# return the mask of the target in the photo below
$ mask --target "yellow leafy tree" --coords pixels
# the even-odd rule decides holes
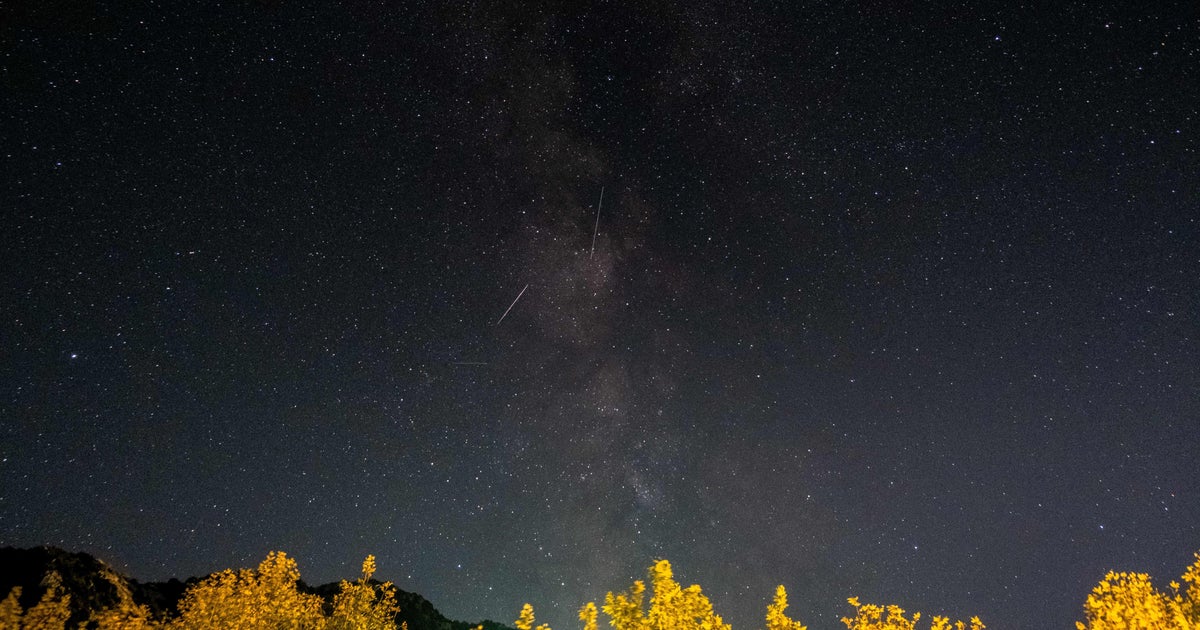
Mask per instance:
[[[702,593],[700,585],[692,585],[684,589],[674,579],[670,563],[666,560],[659,560],[651,569],[653,591],[648,616],[652,630],[681,630],[691,628],[703,630],[730,630],[729,626],[716,615],[710,602]]]
[[[962,621],[958,621],[951,623],[948,617],[942,616],[934,616],[931,630],[964,630],[968,628],[971,630],[982,630],[986,628],[978,616],[972,617],[968,625]]]
[[[376,568],[374,555],[369,555],[363,560],[361,577],[353,583],[342,580],[340,592],[334,598],[332,615],[327,626],[332,630],[391,630],[395,628],[395,617],[399,611],[391,581],[377,586],[370,583]]]
[[[714,611],[710,601],[703,594],[699,584],[683,588],[674,579],[670,563],[666,560],[659,560],[648,570],[653,592],[648,612],[643,610],[645,598],[645,585],[643,581],[635,581],[629,590],[621,594],[607,593],[602,610],[608,615],[612,626],[616,630],[731,630]],[[584,608],[594,607],[594,603]]]
[[[1194,554],[1195,562],[1187,568],[1181,578],[1186,585],[1185,591],[1180,593],[1180,586],[1178,582],[1171,582],[1173,594],[1171,599],[1173,616],[1180,628],[1200,628],[1200,553]]]
[[[112,573],[107,571],[101,576],[116,589],[118,602],[112,607],[95,612],[91,615],[91,622],[97,630],[150,630],[159,628],[163,625],[153,621],[149,610],[146,606],[135,603],[127,583]]]
[[[55,571],[51,571],[42,579],[42,586],[46,589],[37,604],[22,614],[19,602],[20,588],[14,588],[8,599],[4,603],[4,616],[15,616],[17,625],[4,627],[44,630],[58,630],[64,628],[70,614],[70,595],[63,591],[61,576]]]
[[[597,630],[597,621],[598,613],[596,605],[594,602],[589,602],[579,610],[579,619],[584,622],[584,626],[583,630]]]
[[[873,604],[861,604],[857,597],[852,597],[847,600],[856,611],[855,618],[842,618],[842,622],[846,625],[849,630],[914,630],[915,626],[921,615],[919,612],[915,612],[911,619],[907,618],[903,609],[895,605],[881,606]]]
[[[150,630],[161,628],[162,624],[156,622],[152,619],[148,609],[141,605],[126,605],[122,603],[115,607],[94,612],[91,617],[91,621],[98,630]]]
[[[633,583],[628,591],[615,595],[611,592],[607,593],[602,611],[609,616],[610,623],[615,630],[645,630],[648,626],[642,612],[645,592],[645,582],[638,580]]]
[[[911,618],[907,617],[903,609],[895,605],[882,606],[871,604],[862,604],[857,597],[852,597],[847,600],[856,612],[855,617],[841,620],[848,630],[914,630],[921,617],[921,612],[914,612]],[[931,630],[966,630],[984,630],[985,626],[978,617],[972,617],[968,625],[961,621],[957,621],[952,625],[948,617],[934,616],[931,625]]]
[[[766,616],[766,630],[807,630],[806,626],[802,625],[798,620],[794,620],[788,617],[784,612],[788,606],[786,589],[783,585],[779,585],[776,590],[773,602],[768,606]]]
[[[518,619],[513,623],[518,630],[532,630],[535,619],[533,609],[531,604],[525,603],[519,614]]]
[[[1076,622],[1077,630],[1194,630],[1200,627],[1200,554],[1196,554],[1196,561],[1185,572],[1181,579],[1188,585],[1182,592],[1179,582],[1170,582],[1171,594],[1161,592],[1154,588],[1149,575],[1144,573],[1109,572],[1088,596],[1084,606],[1086,622]]]
[[[22,587],[13,587],[4,600],[0,601],[0,629],[5,630],[12,630],[19,629],[23,615],[23,611],[19,602],[19,598],[22,592]]]
[[[534,626],[535,618],[533,608],[531,604],[525,603],[518,617],[514,624],[518,630],[550,630],[549,626],[545,624]]]
[[[263,629],[289,628],[298,630],[321,629],[326,625],[320,597],[299,592],[295,586],[300,576],[295,561],[281,552],[271,552],[257,569],[227,570],[220,572],[189,588],[179,606],[180,614],[170,626],[181,630],[202,629]]]
[[[1148,574],[1142,573],[1109,572],[1088,596],[1084,606],[1088,624],[1076,622],[1078,630],[1121,630],[1141,628],[1165,629],[1169,620],[1167,596],[1154,589]]]

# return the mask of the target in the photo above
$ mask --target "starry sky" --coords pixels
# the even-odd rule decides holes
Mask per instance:
[[[1068,628],[1106,569],[1147,571],[1164,582],[1181,574],[1200,546],[1200,19],[1195,2],[1081,3],[726,2],[523,2],[301,2],[21,2],[0,8],[0,544],[89,550],[142,580],[254,565],[272,548],[293,554],[310,583],[354,576],[364,555],[377,554],[380,576],[426,596],[450,618],[512,620],[526,600],[557,629],[577,628],[576,608],[642,576],[654,558],[669,557],[684,584],[699,583],[735,629],[758,629],[775,584],[788,586],[792,614],[815,628],[838,628],[848,595],[931,613],[978,614],[994,628]]]

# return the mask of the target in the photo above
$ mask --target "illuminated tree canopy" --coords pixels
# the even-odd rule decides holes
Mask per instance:
[[[399,610],[393,585],[372,580],[376,569],[374,555],[364,558],[361,576],[353,582],[343,580],[330,605],[319,596],[298,590],[300,574],[294,559],[281,552],[271,552],[255,569],[221,570],[186,589],[177,616],[155,620],[145,605],[136,603],[127,585],[108,577],[117,591],[117,604],[92,613],[83,627],[111,630],[291,629],[304,630],[389,630],[397,628],[396,617]],[[1200,628],[1200,552],[1178,581],[1170,582],[1166,591],[1157,590],[1146,573],[1109,572],[1087,597],[1083,607],[1086,621],[1076,623],[1077,630],[1195,630]],[[684,587],[676,580],[669,560],[657,560],[649,569],[650,594],[648,604],[646,582],[638,579],[625,592],[607,592],[602,608],[590,601],[578,610],[583,630],[598,630],[598,612],[604,612],[613,630],[730,630],[699,585]],[[0,603],[0,630],[57,630],[67,628],[72,606],[58,573],[51,570],[42,580],[42,596],[28,610],[21,607],[22,588],[14,587]],[[847,599],[854,615],[840,619],[848,630],[919,630],[922,613],[908,613],[900,606],[863,603],[856,596]],[[785,614],[788,604],[786,588],[779,584],[765,614],[765,630],[807,630],[807,626]],[[977,615],[964,622],[934,615],[926,627],[930,630],[985,630],[985,626]],[[519,630],[551,630],[547,624],[537,624],[533,606],[525,603],[513,625]]]

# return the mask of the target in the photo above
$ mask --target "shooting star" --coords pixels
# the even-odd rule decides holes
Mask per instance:
[[[455,361],[457,362],[452,362],[452,365],[477,366],[482,365],[487,365],[487,362],[459,361]]]
[[[598,225],[603,198],[604,191],[604,187],[602,187],[598,204],[591,248],[589,255],[590,259],[594,254],[595,243],[598,231]]]
[[[521,291],[501,317],[495,324],[497,327],[503,320],[519,300],[529,285],[527,284]]]

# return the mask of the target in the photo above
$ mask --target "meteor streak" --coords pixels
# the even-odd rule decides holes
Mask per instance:
[[[594,254],[594,250],[596,238],[598,231],[598,225],[603,198],[604,191],[604,187],[602,187],[598,204],[594,228],[593,236],[589,258],[591,258]]]
[[[503,320],[519,300],[529,285],[527,284],[521,291],[501,317],[502,318],[498,319],[495,325],[498,326]]]

